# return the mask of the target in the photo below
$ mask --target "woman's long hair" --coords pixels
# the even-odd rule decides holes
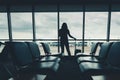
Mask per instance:
[[[62,26],[62,30],[66,30],[64,31],[68,30],[68,27],[66,23],[63,23]]]

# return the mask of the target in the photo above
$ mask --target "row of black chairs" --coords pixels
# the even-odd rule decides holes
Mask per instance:
[[[0,54],[0,80],[7,80],[12,77],[13,78],[18,80],[19,77],[21,77],[21,75],[34,74],[38,74],[47,75],[46,79],[49,78],[48,80],[57,80],[57,72],[59,68],[59,63],[61,60],[61,56],[52,56],[54,55],[41,56],[41,54],[38,45],[34,42],[4,42],[6,43],[2,45],[5,45],[1,53]],[[92,45],[91,51],[89,55],[84,53],[78,53],[74,56],[72,57],[76,57],[79,68],[83,76],[87,77],[87,79],[85,80],[89,80],[88,77],[96,76],[113,75],[119,75],[120,73],[120,42],[109,42],[101,43],[97,42]],[[100,46],[99,55],[95,55],[97,54],[96,51],[98,47],[99,46]]]
[[[11,78],[11,77],[15,79],[19,78],[19,76],[29,74],[40,74],[45,75],[50,78],[55,80],[56,71],[58,70],[59,66],[60,57],[58,56],[59,57],[53,56],[41,56],[41,55],[38,45],[34,42],[5,42],[5,46],[2,51],[0,55],[0,63],[1,65],[0,71],[1,75],[2,73],[1,69],[4,68],[6,72],[6,75],[9,75],[7,78]],[[7,80],[6,77],[6,76],[4,78],[4,76],[0,78],[3,78],[1,79],[0,80]]]
[[[84,55],[86,54],[79,53],[75,56],[77,56],[77,61],[79,65],[79,67],[83,75],[90,77],[95,76],[103,76],[107,75],[107,76],[111,77],[112,74],[112,76],[119,75],[120,75],[120,42],[108,42],[102,43],[96,42],[98,43],[94,43],[93,50],[91,48],[91,53],[88,55]],[[99,55],[94,55],[96,54],[95,50],[97,49],[98,45],[100,46]],[[120,77],[116,79],[117,80],[119,80]],[[108,80],[113,80],[109,78]],[[108,78],[104,79],[107,80],[107,79]]]

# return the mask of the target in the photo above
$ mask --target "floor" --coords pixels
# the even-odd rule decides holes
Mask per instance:
[[[66,57],[62,58],[62,59],[60,63],[60,66],[58,71],[59,77],[60,80],[80,80],[81,76],[80,77],[80,72],[76,59],[73,57]]]
[[[47,75],[32,74],[24,74],[18,77],[21,77],[18,79],[12,79],[12,78],[8,80],[120,80],[120,75],[119,77],[120,73],[119,75],[108,75],[110,76],[106,75],[98,76],[87,77],[86,75],[84,76],[82,75],[75,57],[62,57],[60,63],[59,62],[60,65],[57,73],[57,77],[55,76],[53,76],[57,78],[58,79],[53,79],[52,77],[52,79],[48,77],[45,76]]]
[[[84,79],[81,73],[77,62],[75,58],[76,57],[66,57],[68,56],[61,58],[60,64],[57,74],[57,80],[87,80],[93,80],[91,79],[87,79],[89,78],[86,79],[86,77],[86,75]],[[21,78],[16,80],[50,80],[52,79],[46,78],[46,76],[45,75],[31,74],[25,74],[19,77]],[[12,80],[14,79],[9,79]]]

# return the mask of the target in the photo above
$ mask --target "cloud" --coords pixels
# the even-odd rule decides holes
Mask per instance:
[[[0,30],[4,30],[8,29],[8,26],[5,24],[0,24]]]
[[[32,31],[32,17],[31,16],[33,15],[31,15],[28,13],[29,14],[25,13],[26,14],[22,13],[17,13],[15,14],[14,12],[12,15],[11,13],[11,17],[12,29],[16,32],[21,32]]]

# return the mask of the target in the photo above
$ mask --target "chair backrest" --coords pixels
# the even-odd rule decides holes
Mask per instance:
[[[108,54],[106,62],[110,65],[115,67],[119,67],[120,69],[120,42],[114,42],[112,45]]]
[[[31,56],[30,51],[27,44],[24,42],[6,42],[6,46],[10,47],[9,48],[10,53],[12,57],[14,64],[18,66],[18,67],[28,65],[32,63],[33,62],[32,59],[32,54]]]
[[[1,53],[5,46],[5,44],[0,43],[0,53]]]
[[[30,50],[32,56],[34,60],[38,59],[42,56],[39,55],[41,54],[37,43],[35,42],[26,42]]]
[[[12,77],[11,73],[10,72],[6,66],[3,64],[6,64],[6,62],[8,66],[8,61],[7,55],[8,51],[7,52],[7,48],[4,44],[4,47],[2,47],[0,55],[0,80],[7,80],[11,77]],[[2,45],[2,44],[1,43],[1,45]]]
[[[99,44],[99,42],[93,42],[91,48],[90,54],[93,55],[96,53],[97,48]]]
[[[8,45],[7,47],[5,43],[4,46],[4,47],[0,55],[0,64],[2,64],[4,68],[5,68],[9,75],[10,73],[11,77],[15,77],[17,74],[16,75],[17,71],[15,65],[14,66],[12,58],[9,52]],[[7,72],[2,73],[4,72],[1,73],[4,74],[5,77],[7,77],[4,73],[5,73]],[[6,79],[1,79],[0,77],[0,80],[8,80]]]
[[[112,42],[104,42],[106,43],[102,43],[100,48],[99,55],[98,59],[104,61],[105,60],[107,56],[109,51],[112,44]]]
[[[1,50],[0,57],[0,61],[4,62],[4,61],[8,60],[8,56],[7,58],[8,54],[8,50],[7,46],[1,47],[4,49]]]
[[[6,67],[7,66],[5,66],[2,64],[0,64],[0,80],[7,80],[12,77],[12,75]]]
[[[50,48],[48,44],[47,43],[43,43],[42,41],[41,45],[42,44],[44,52],[45,52],[45,55],[47,55],[51,54]]]

